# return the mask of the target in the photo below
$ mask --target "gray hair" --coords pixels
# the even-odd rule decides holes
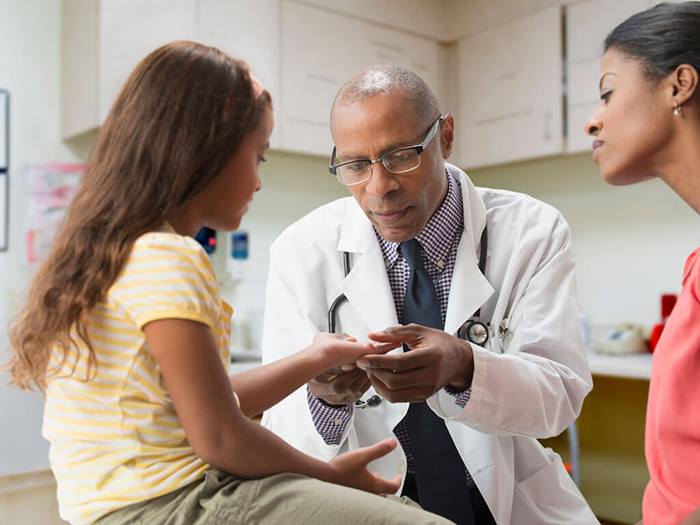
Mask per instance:
[[[364,69],[344,83],[337,94],[331,108],[331,126],[336,106],[360,102],[378,95],[400,93],[411,104],[420,123],[426,125],[440,115],[440,109],[436,98],[432,91],[422,78],[412,71],[393,65],[375,65]]]

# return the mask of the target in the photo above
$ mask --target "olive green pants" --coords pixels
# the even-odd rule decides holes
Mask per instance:
[[[336,525],[357,524],[398,525],[447,524],[451,522],[439,516],[422,510],[418,504],[409,499],[392,496],[384,497],[294,474],[280,474],[257,480],[244,480],[212,468],[206,474],[204,479],[169,494],[129,506],[106,515],[97,521],[95,525],[121,525],[126,524],[167,525],[238,524],[290,525]]]

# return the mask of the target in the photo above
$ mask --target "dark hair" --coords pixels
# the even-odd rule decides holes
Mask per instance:
[[[169,213],[186,203],[213,180],[237,151],[246,134],[256,127],[264,109],[271,104],[267,91],[257,96],[246,64],[214,48],[191,42],[175,42],[155,50],[140,62],[124,85],[102,126],[90,155],[83,179],[49,255],[32,281],[26,306],[11,327],[10,336],[13,353],[10,364],[12,382],[22,388],[45,387],[51,351],[56,351],[59,358],[57,369],[78,351],[77,339],[84,341],[88,349],[88,373],[97,362],[87,334],[88,315],[105,296],[124,266],[135,240],[141,235],[162,225]]]
[[[604,50],[615,49],[641,62],[646,76],[651,80],[659,80],[670,74],[681,64],[690,64],[700,73],[700,1],[687,1],[678,4],[662,3],[632,16],[614,28],[605,40]]]

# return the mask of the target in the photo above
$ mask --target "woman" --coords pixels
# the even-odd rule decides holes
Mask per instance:
[[[700,1],[675,4],[661,4],[631,17],[615,28],[606,39],[601,66],[599,107],[586,126],[586,132],[594,137],[593,156],[604,179],[614,185],[631,184],[653,178],[660,178],[691,207],[700,214],[700,46]],[[688,256],[682,280],[682,293],[655,352],[646,421],[645,448],[650,480],[644,494],[642,512],[645,525],[668,525],[700,523],[700,248]]]

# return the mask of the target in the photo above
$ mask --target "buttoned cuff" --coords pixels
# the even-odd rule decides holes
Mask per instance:
[[[463,409],[466,405],[470,398],[471,394],[471,386],[463,391],[458,391],[446,386],[444,389],[445,392],[454,398],[454,402],[461,408]]]
[[[352,418],[353,413],[353,409],[352,405],[331,406],[327,404],[312,394],[307,385],[307,400],[314,425],[317,431],[327,445],[339,445]]]

